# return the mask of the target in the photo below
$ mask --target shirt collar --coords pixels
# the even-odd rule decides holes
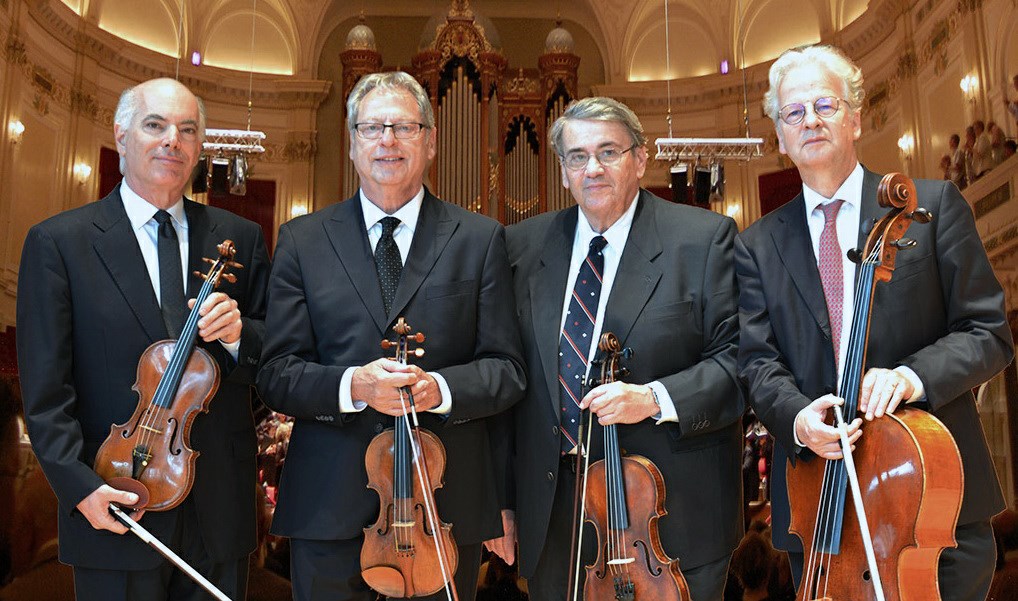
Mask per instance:
[[[634,198],[625,212],[603,233],[599,233],[593,230],[582,209],[578,209],[577,239],[583,243],[585,249],[593,238],[600,235],[606,239],[608,246],[620,254],[627,240],[633,221],[640,192],[639,188]]]
[[[402,226],[406,226],[413,234],[423,202],[425,191],[424,186],[405,204],[391,215],[400,220]],[[363,215],[365,222],[365,228],[369,230],[384,217],[390,216],[369,200],[361,188],[359,195]]]
[[[861,164],[857,162],[854,169],[831,198],[826,198],[803,183],[803,193],[807,217],[813,213],[820,205],[829,203],[833,199],[841,200],[854,207],[858,210],[861,204],[862,187],[864,172]]]
[[[152,220],[159,209],[141,197],[128,186],[126,179],[121,182],[120,193],[125,209],[133,230],[139,230]],[[183,205],[183,196],[176,203],[167,210],[179,228],[187,228],[187,223]]]

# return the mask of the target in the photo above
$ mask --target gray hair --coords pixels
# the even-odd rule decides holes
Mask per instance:
[[[769,88],[764,96],[763,105],[766,114],[777,124],[780,118],[779,114],[780,110],[778,95],[778,90],[784,77],[793,69],[808,65],[819,65],[841,82],[844,87],[844,98],[853,110],[860,110],[865,96],[863,85],[863,77],[861,69],[838,48],[828,45],[810,45],[790,49],[781,54],[771,67],[769,73]]]
[[[349,95],[346,105],[348,128],[353,129],[357,121],[360,104],[369,93],[376,89],[391,91],[404,91],[410,94],[418,105],[421,121],[426,128],[434,128],[435,120],[429,96],[419,82],[409,74],[401,71],[395,72],[375,73],[363,76],[357,83]]]
[[[566,123],[571,120],[591,120],[622,123],[628,131],[634,145],[643,147],[647,141],[642,125],[634,112],[626,105],[614,99],[606,97],[587,97],[569,104],[562,115],[554,122],[549,131],[549,138],[552,148],[557,155],[563,156],[564,152],[562,137]]]
[[[137,114],[140,102],[140,96],[137,89],[137,85],[124,90],[120,96],[114,115],[114,123],[124,130],[129,129]],[[198,131],[200,140],[205,141],[206,115],[204,103],[200,97],[194,95],[198,109]],[[120,157],[119,166],[120,173],[123,174],[125,167],[124,157]]]

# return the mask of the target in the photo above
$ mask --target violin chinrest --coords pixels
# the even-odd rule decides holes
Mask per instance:
[[[132,505],[121,505],[122,508],[133,510],[137,510],[144,509],[148,504],[150,500],[150,494],[148,488],[140,481],[132,478],[124,477],[113,477],[108,480],[107,484],[116,489],[133,493],[138,496],[138,501]]]
[[[362,579],[375,591],[387,597],[394,598],[403,598],[408,596],[406,589],[406,584],[402,574],[399,569],[388,566],[374,566],[361,571]]]

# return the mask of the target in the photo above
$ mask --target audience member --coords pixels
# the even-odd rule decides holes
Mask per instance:
[[[1000,164],[1003,160],[1003,148],[1006,137],[1002,129],[994,122],[988,122],[987,129],[991,142],[990,152],[991,158],[991,168]]]
[[[949,179],[954,182],[959,189],[963,189],[967,186],[966,171],[966,155],[965,151],[960,144],[960,138],[958,134],[952,134],[949,140],[949,154],[951,162]]]
[[[973,124],[975,138],[972,155],[974,178],[982,177],[993,166],[991,153],[992,145],[992,141],[989,135],[986,131],[985,123],[981,120],[976,120]]]
[[[1014,140],[1006,140],[1004,143],[1003,159],[1006,160],[1015,154],[1018,147],[1018,143]]]

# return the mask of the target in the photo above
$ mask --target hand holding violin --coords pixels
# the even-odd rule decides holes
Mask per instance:
[[[426,411],[440,405],[441,395],[435,379],[415,365],[403,364],[388,358],[380,358],[355,370],[351,382],[351,395],[353,399],[364,402],[378,412],[392,416],[399,416],[403,414],[399,389],[408,387],[413,395],[417,411]]]
[[[656,415],[660,410],[654,399],[650,386],[633,384],[617,381],[600,385],[591,390],[581,401],[580,410],[588,409],[598,416],[598,423],[602,425],[621,424],[633,424]]]
[[[199,310],[198,335],[206,342],[212,342],[218,340],[227,344],[233,344],[240,340],[242,329],[241,315],[237,301],[222,292],[213,292],[203,303]],[[188,299],[188,309],[193,309],[197,299]]]

